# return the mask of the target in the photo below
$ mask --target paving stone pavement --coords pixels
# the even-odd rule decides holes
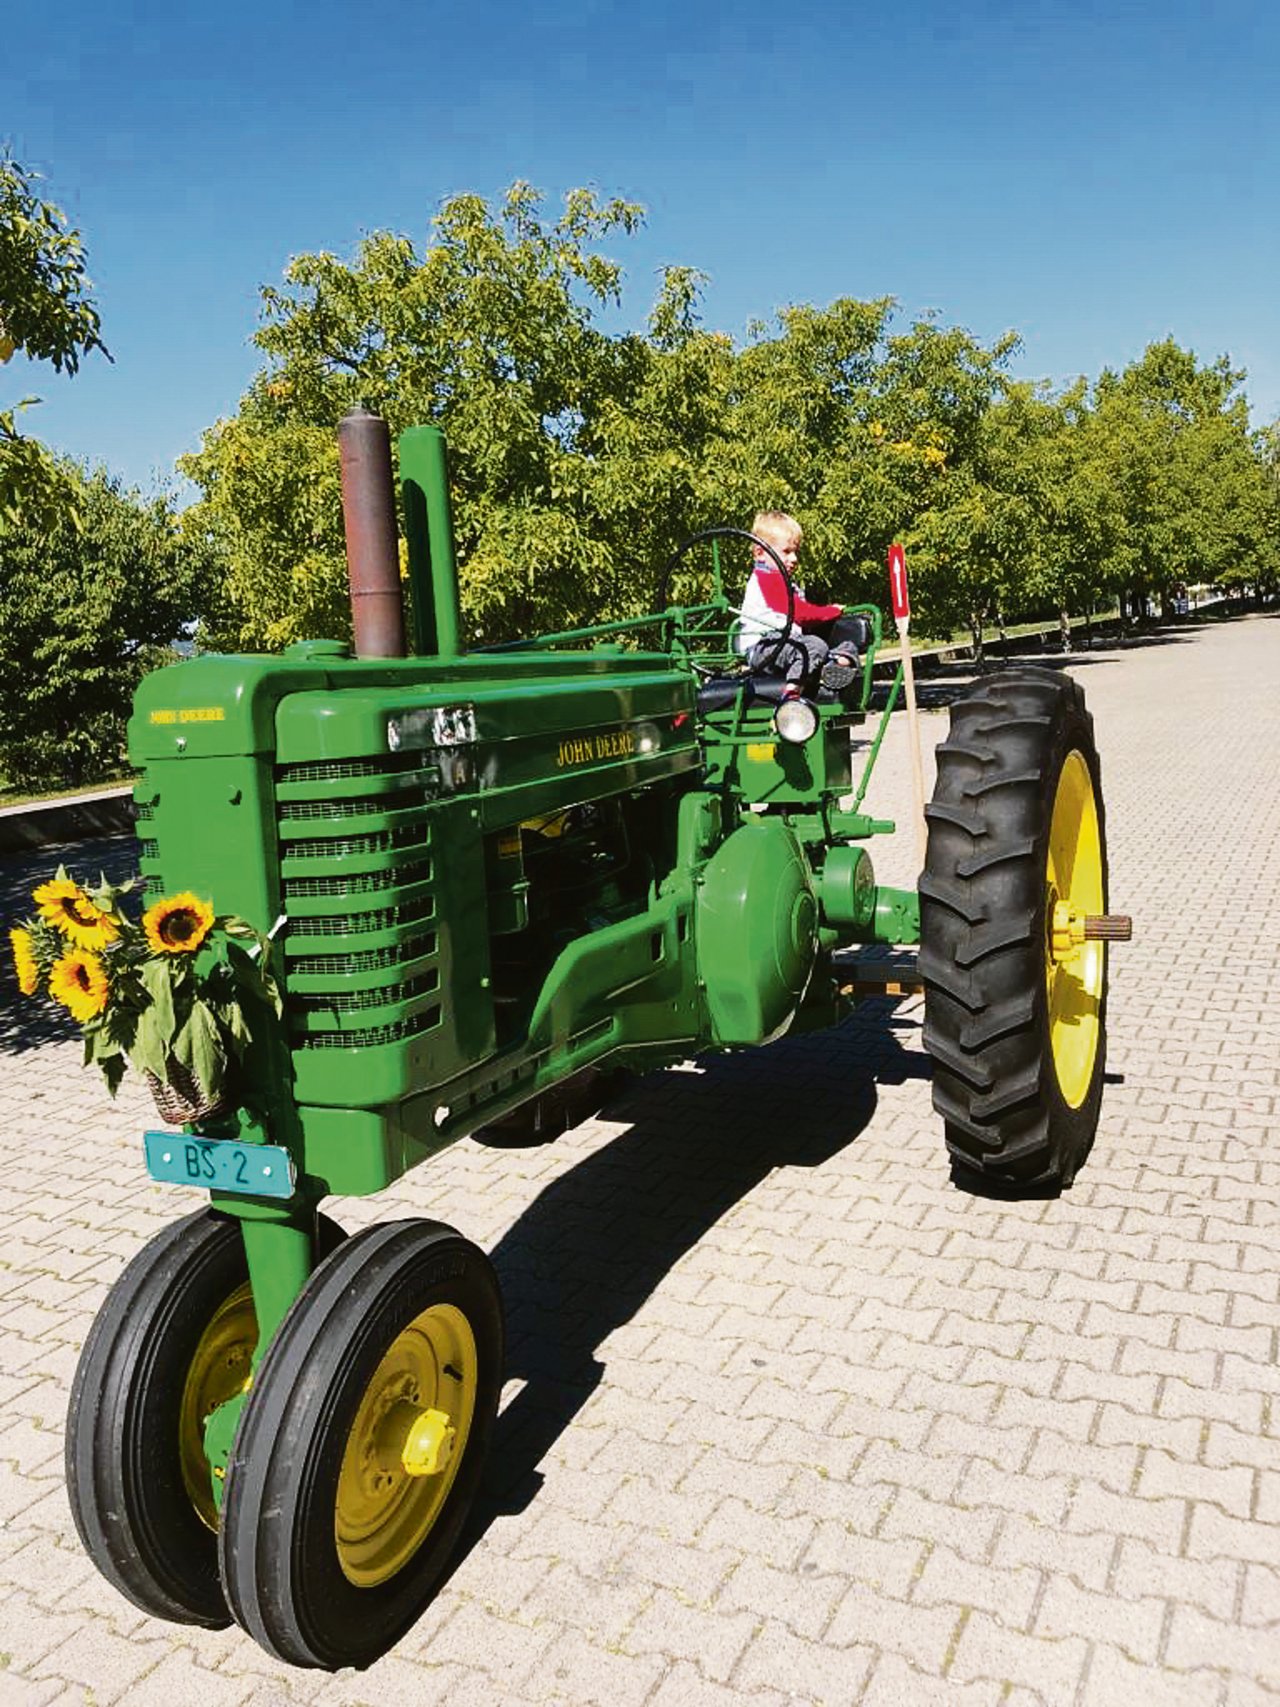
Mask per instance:
[[[511,1361],[492,1473],[464,1558],[430,1609],[395,1651],[366,1672],[329,1676],[277,1666],[239,1631],[204,1632],[154,1623],[113,1594],[79,1550],[62,1483],[62,1424],[77,1350],[107,1287],[146,1236],[192,1205],[189,1194],[145,1181],[136,1139],[150,1112],[128,1087],[114,1106],[57,1031],[23,1034],[9,1013],[0,1044],[0,1707],[414,1703],[679,1707],[790,1703],[978,1707],[1277,1707],[1280,1702],[1280,782],[1280,617],[1254,617],[1075,662],[1098,727],[1111,838],[1113,906],[1134,913],[1136,940],[1113,955],[1109,1086],[1095,1152],[1071,1192],[1055,1202],[995,1203],[954,1189],[930,1101],[919,1002],[870,1003],[838,1031],[656,1075],[551,1147],[503,1151],[466,1140],[377,1199],[331,1206],[349,1227],[409,1212],[448,1218],[493,1251],[509,1306]],[[905,733],[894,727],[871,803],[909,818]],[[911,881],[911,844],[905,833],[876,850],[882,877]],[[946,717],[924,717],[930,751]]]

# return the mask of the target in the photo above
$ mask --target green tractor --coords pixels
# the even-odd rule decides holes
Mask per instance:
[[[436,428],[414,427],[398,443],[415,651],[406,655],[389,436],[377,418],[353,413],[340,428],[356,645],[308,640],[276,656],[200,656],[155,673],[140,685],[131,726],[141,864],[149,895],[183,889],[274,934],[282,974],[284,1018],[257,1039],[230,1106],[192,1110],[144,1139],[150,1175],[207,1189],[209,1204],[165,1229],[128,1264],[90,1329],[71,1393],[66,1459],[74,1520],[92,1560],[121,1592],[150,1615],[211,1628],[237,1621],[275,1657],[303,1667],[367,1666],[408,1630],[444,1576],[480,1482],[503,1379],[503,1311],[490,1259],[455,1229],[423,1218],[382,1223],[349,1237],[319,1210],[326,1196],[374,1194],[461,1136],[516,1127],[544,1136],[598,1104],[614,1076],[835,1024],[870,983],[834,955],[857,944],[920,945],[903,988],[923,988],[935,1096],[956,1178],[1018,1195],[1068,1187],[1089,1150],[1099,1117],[1106,1038],[1106,939],[1126,932],[1110,915],[1098,755],[1080,687],[1060,675],[1025,668],[990,677],[953,707],[928,820],[928,853],[918,892],[878,884],[866,844],[894,826],[861,810],[901,671],[855,786],[850,731],[867,719],[882,617],[864,607],[861,675],[841,701],[786,700],[733,649],[736,608],[720,582],[718,529],[676,552],[671,577],[687,585],[692,546],[715,557],[708,596],[637,619],[470,652],[462,645],[444,445]]]

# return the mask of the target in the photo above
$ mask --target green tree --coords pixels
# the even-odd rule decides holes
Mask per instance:
[[[83,241],[59,208],[38,194],[39,176],[6,153],[0,156],[0,364],[7,363],[18,350],[32,361],[47,361],[59,372],[75,374],[82,356],[96,349],[108,354],[100,336],[99,315],[90,297]],[[69,491],[56,463],[38,442],[18,430],[18,416],[39,399],[27,396],[0,410],[0,528],[26,519],[49,520],[66,500]]]
[[[886,298],[868,302],[840,298],[826,308],[794,307],[780,314],[775,336],[760,326],[738,360],[738,402],[730,426],[735,482],[721,481],[726,496],[745,510],[762,500],[793,511],[806,529],[806,550],[827,593],[840,600],[884,603],[886,546],[900,536],[913,548],[913,618],[919,632],[948,630],[961,604],[960,564],[941,535],[958,527],[929,530],[923,520],[952,505],[961,512],[968,501],[972,466],[982,420],[1004,385],[1002,369],[1017,340],[1008,334],[986,349],[961,328],[942,328],[929,317],[898,333],[892,329],[894,301]]]
[[[52,520],[16,523],[0,540],[0,674],[7,688],[0,700],[0,769],[12,783],[31,788],[91,781],[119,772],[124,762],[124,732],[133,690],[142,673],[175,657],[171,643],[203,613],[214,577],[208,552],[184,541],[171,507],[161,499],[145,501],[100,471],[88,477],[69,461],[58,466],[57,477],[72,495],[77,522],[66,505]]]
[[[1105,597],[1116,568],[1115,555],[1123,524],[1109,470],[1094,437],[1085,381],[1081,379],[1057,394],[1045,385],[1014,384],[986,420],[981,460],[985,478],[994,494],[1000,562],[996,604],[997,619],[1047,605],[1057,611],[1063,651],[1072,650],[1072,615],[1088,613]]]
[[[613,603],[613,560],[581,508],[595,481],[589,463],[612,394],[632,368],[592,319],[592,308],[618,300],[621,268],[592,247],[601,236],[634,228],[640,211],[624,201],[601,202],[589,190],[574,191],[555,222],[543,221],[536,191],[517,183],[495,215],[479,196],[457,196],[444,204],[424,254],[406,237],[380,232],[365,239],[353,265],[327,254],[300,256],[289,265],[284,289],[263,289],[264,323],[254,339],[269,360],[231,421],[219,423],[182,467],[204,493],[188,524],[221,542],[241,644],[276,646],[300,634],[344,631],[347,621],[334,423],[357,402],[386,416],[394,433],[418,421],[436,421],[446,429],[454,455],[454,499],[465,616],[471,629],[496,640],[526,630],[536,610],[548,624]]]
[[[263,290],[264,323],[255,338],[267,361],[233,419],[218,423],[182,467],[203,491],[186,524],[216,543],[227,568],[235,644],[275,647],[306,633],[343,633],[348,626],[333,425],[355,402],[380,411],[396,432],[417,421],[437,421],[450,436],[463,611],[471,637],[492,640],[650,609],[661,563],[681,536],[718,521],[745,522],[757,506],[791,508],[805,524],[818,576],[838,598],[882,596],[886,544],[933,502],[941,479],[966,465],[1014,338],[985,349],[964,332],[924,321],[895,333],[891,300],[790,308],[741,347],[700,323],[702,276],[688,267],[667,268],[643,332],[612,334],[600,325],[600,310],[621,300],[621,267],[596,245],[635,229],[639,208],[574,190],[553,221],[528,185],[516,184],[496,211],[472,195],[446,202],[421,253],[408,238],[381,232],[366,239],[351,265],[328,254],[295,258],[282,289]]]
[[[1123,537],[1116,554],[1133,604],[1156,598],[1166,609],[1172,588],[1180,582],[1254,581],[1276,563],[1266,470],[1259,446],[1249,430],[1246,404],[1238,389],[1245,376],[1224,358],[1205,365],[1170,339],[1152,345],[1120,374],[1104,370],[1096,388],[1094,436],[1109,469],[1123,519]]]
[[[1259,430],[1255,437],[1255,446],[1262,475],[1263,492],[1260,500],[1261,532],[1269,545],[1259,574],[1260,590],[1267,599],[1275,600],[1280,582],[1280,419]]]

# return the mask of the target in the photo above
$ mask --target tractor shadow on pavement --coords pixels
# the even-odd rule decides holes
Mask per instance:
[[[526,1509],[542,1484],[538,1465],[599,1385],[606,1368],[598,1353],[610,1334],[633,1318],[684,1254],[775,1169],[818,1167],[857,1140],[877,1112],[877,1086],[930,1076],[927,1056],[903,1047],[896,1033],[918,1030],[919,1019],[897,1014],[886,1000],[873,1000],[839,1028],[739,1054],[705,1058],[693,1069],[654,1072],[607,1106],[603,1118],[631,1123],[628,1129],[545,1188],[491,1252],[502,1283],[508,1325],[507,1378],[525,1382],[498,1420],[484,1484],[455,1565],[479,1541],[494,1518]]]

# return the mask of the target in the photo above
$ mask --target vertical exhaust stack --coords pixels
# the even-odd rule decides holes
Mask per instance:
[[[356,655],[365,659],[407,656],[389,429],[383,418],[356,407],[343,416],[338,428],[343,513]]]

